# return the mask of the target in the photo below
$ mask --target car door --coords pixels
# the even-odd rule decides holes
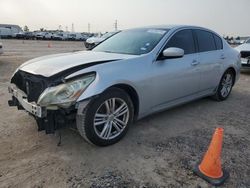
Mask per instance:
[[[225,60],[226,57],[224,56],[222,46],[222,40],[216,35],[208,31],[197,29],[195,29],[195,35],[197,40],[199,53],[198,54],[198,60],[201,73],[201,79],[199,89],[202,92],[208,92],[208,93],[212,91],[218,86],[220,79],[221,74],[220,71]]]
[[[198,91],[199,87],[200,73],[199,71],[197,57],[195,43],[193,35],[193,31],[190,29],[185,29],[175,33],[170,39],[167,43],[163,49],[166,49],[170,47],[175,47],[180,48],[184,50],[184,56],[180,58],[172,58],[164,59],[158,58],[158,60],[153,63],[154,77],[153,79],[154,99],[155,108],[160,108],[166,106],[170,103],[178,102],[178,99],[183,100],[184,98],[194,94]]]

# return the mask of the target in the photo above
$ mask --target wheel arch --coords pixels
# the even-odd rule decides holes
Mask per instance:
[[[115,88],[113,87],[118,88],[126,92],[130,97],[132,101],[134,108],[134,119],[136,120],[138,116],[139,112],[139,97],[137,92],[131,85],[125,84],[117,84],[113,85],[106,89]]]

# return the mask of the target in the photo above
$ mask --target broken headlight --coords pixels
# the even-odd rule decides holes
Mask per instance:
[[[41,106],[52,106],[54,105],[62,107],[68,107],[72,105],[89,85],[93,82],[95,78],[95,74],[90,74],[75,80],[64,83],[57,86],[47,88],[44,91],[40,96],[38,100],[38,104]]]

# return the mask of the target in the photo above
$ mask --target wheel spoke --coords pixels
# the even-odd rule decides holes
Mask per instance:
[[[225,97],[227,96],[228,92],[227,88],[224,86],[221,91],[222,96]]]
[[[111,112],[111,111],[108,100],[106,101],[105,102],[106,110],[108,114]]]
[[[122,105],[114,111],[114,114],[117,114],[120,110],[121,112],[122,108],[126,107],[126,103],[124,103],[126,102],[122,103]]]
[[[103,129],[100,135],[102,137],[104,137],[105,134],[108,130],[109,126],[109,122],[107,122],[103,128]]]
[[[230,92],[231,86],[227,86],[226,89],[228,94]]]
[[[114,113],[115,117],[119,117],[123,115],[128,112],[128,108],[126,104],[124,102],[124,106],[121,108],[119,108],[119,111],[117,108],[115,115]]]
[[[115,98],[113,98],[109,101],[111,101],[111,112],[113,113],[115,110]]]
[[[107,115],[105,114],[101,114],[97,113],[95,116],[94,123],[95,126],[103,124],[107,122]]]
[[[119,132],[123,129],[121,128],[120,128],[116,121],[113,121],[112,123],[114,127],[117,131],[118,132]]]
[[[228,74],[226,76],[226,82],[232,81],[231,80],[231,76],[232,75]]]
[[[97,113],[95,115],[96,118],[103,118],[107,117],[107,114],[103,114]]]
[[[126,123],[115,117],[114,120],[117,125],[120,125],[118,126],[123,128],[125,125],[126,127]]]
[[[113,113],[115,110],[115,100],[117,99],[113,98],[111,99],[110,99],[106,101],[105,100],[105,104],[107,112],[108,113]]]
[[[110,98],[103,102],[98,109],[94,117],[94,129],[97,135],[101,138],[107,140],[112,139],[118,136],[125,128],[129,119],[129,109],[127,104],[123,99],[117,98]]]
[[[107,127],[104,132],[102,136],[106,139],[108,139],[110,136],[112,128],[112,126],[111,122],[108,122],[107,125]]]
[[[108,120],[102,120],[104,121],[99,121],[94,123],[95,126],[103,124],[108,122],[106,121]]]

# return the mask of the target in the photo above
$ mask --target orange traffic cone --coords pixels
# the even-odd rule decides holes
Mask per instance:
[[[221,152],[222,148],[223,132],[224,132],[223,128],[216,128],[216,129],[213,135],[211,142],[207,151],[200,165],[197,165],[194,171],[196,174],[208,182],[215,186],[222,185],[229,176],[229,173],[223,170],[222,171],[221,162]]]

